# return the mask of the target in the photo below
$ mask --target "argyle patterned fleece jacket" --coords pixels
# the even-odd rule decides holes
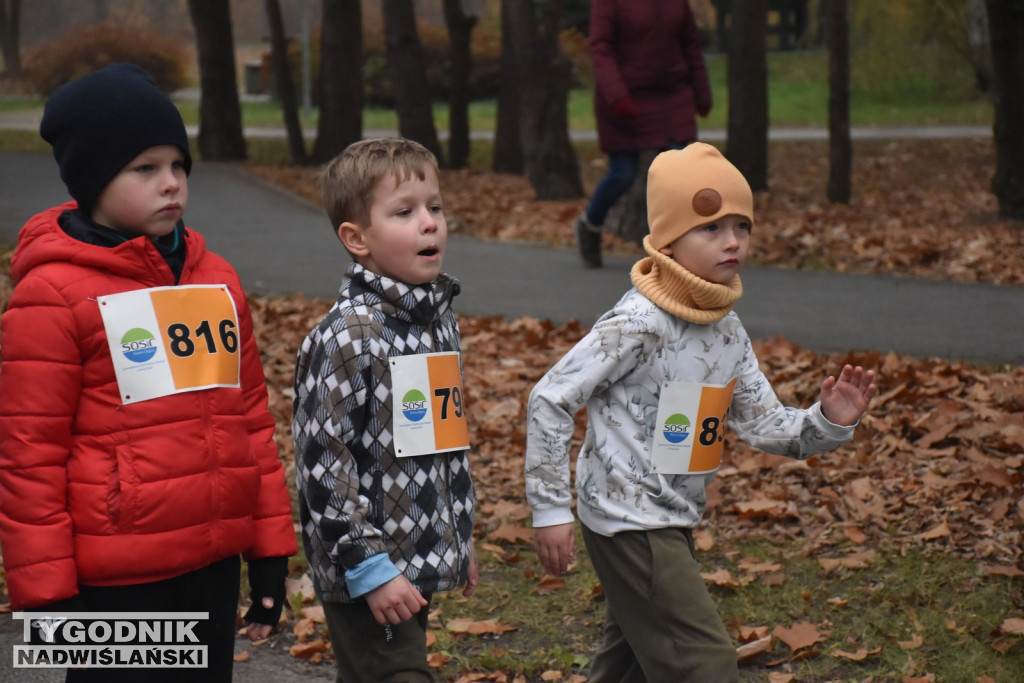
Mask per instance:
[[[352,602],[345,573],[376,554],[387,553],[396,567],[425,595],[454,588],[468,579],[476,499],[465,450],[399,458],[395,455],[392,431],[392,385],[388,357],[460,350],[459,329],[450,301],[461,290],[457,280],[443,274],[430,285],[410,286],[352,264],[347,268],[338,301],[303,343],[297,358],[293,405],[296,477],[302,536],[317,595],[323,601]]]

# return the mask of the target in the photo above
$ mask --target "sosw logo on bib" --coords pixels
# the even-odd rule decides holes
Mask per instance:
[[[463,401],[460,357],[457,352],[436,353],[389,357],[392,379],[394,447],[397,457],[408,457],[432,453],[465,449],[469,447],[468,422]]]
[[[240,368],[238,317],[232,297],[224,285],[192,285],[186,286],[149,288],[100,297],[98,301],[122,402],[126,405],[173,394],[216,387],[238,387]]]
[[[736,382],[735,378],[725,385],[716,385],[682,382],[667,382],[662,385],[657,414],[657,424],[651,449],[652,470],[660,474],[697,474],[713,472],[719,467],[723,451],[726,414],[731,403]]]

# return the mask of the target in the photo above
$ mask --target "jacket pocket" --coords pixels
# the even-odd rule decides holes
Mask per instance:
[[[107,493],[106,497],[107,511],[113,529],[118,533],[130,532],[134,527],[132,510],[134,497],[132,493],[134,489],[131,483],[134,478],[130,466],[130,455],[125,448],[115,446],[112,456],[110,470],[107,476]]]

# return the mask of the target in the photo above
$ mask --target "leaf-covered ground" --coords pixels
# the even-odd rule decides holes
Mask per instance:
[[[698,536],[705,547],[765,538],[799,545],[826,570],[868,566],[880,546],[953,554],[977,563],[981,574],[1023,577],[1024,509],[1024,367],[985,368],[942,360],[873,353],[820,355],[779,338],[755,341],[759,361],[785,403],[804,406],[813,401],[823,378],[850,362],[878,369],[879,394],[849,447],[800,463],[756,452],[734,438],[710,496],[707,523]],[[771,149],[772,190],[758,196],[752,260],[760,264],[896,274],[912,277],[1024,285],[1024,224],[998,218],[988,186],[994,169],[992,143],[978,140],[912,141],[856,143],[852,205],[831,205],[824,199],[828,155],[824,143],[775,143]],[[520,543],[528,537],[522,478],[526,397],[536,380],[586,331],[574,323],[558,326],[531,318],[513,320],[462,316],[461,323],[475,478],[481,503],[478,528],[481,544]],[[524,178],[466,170],[441,172],[447,216],[461,235],[573,245],[571,223],[585,201],[537,202]],[[294,349],[331,303],[295,298],[254,299],[283,454],[290,461],[290,387]],[[256,168],[265,177],[316,201],[311,169]],[[782,629],[775,633],[733,633],[755,650],[773,638],[801,643],[801,636]],[[583,163],[588,188],[601,176],[601,158]],[[730,587],[737,582],[728,572],[708,574],[709,583]],[[1010,619],[1002,635],[1020,648],[1017,621]],[[637,248],[606,235],[606,248],[638,253]],[[586,415],[577,416],[577,444],[581,441]],[[477,633],[487,633],[489,626],[480,621]]]
[[[879,393],[849,446],[802,463],[757,453],[734,438],[709,498],[708,522],[697,535],[704,548],[770,539],[799,547],[826,571],[869,566],[880,546],[951,555],[976,563],[982,574],[1024,578],[1024,367],[980,367],[942,360],[872,353],[820,355],[779,338],[755,341],[761,365],[785,403],[803,406],[813,401],[823,378],[850,362],[877,369]],[[994,155],[988,140],[857,142],[852,206],[831,206],[824,200],[827,159],[824,143],[778,143],[771,146],[772,190],[758,196],[753,261],[761,264],[897,274],[914,277],[1024,285],[1024,225],[996,218],[996,205],[988,190]],[[522,478],[526,397],[536,380],[586,332],[576,323],[554,326],[546,321],[462,316],[466,403],[469,409],[474,473],[480,501],[478,547],[518,546],[529,536]],[[571,223],[585,201],[536,202],[525,179],[473,171],[443,171],[446,214],[460,233],[498,239],[525,239],[572,245]],[[291,472],[293,457],[290,429],[292,381],[296,348],[332,302],[296,297],[253,297],[252,303],[283,459]],[[786,624],[773,633],[733,631],[753,657],[769,637],[803,648],[823,637],[815,625]],[[318,611],[307,602],[305,618],[292,618],[296,657],[320,659],[328,649],[317,632]],[[315,200],[312,169],[255,168],[272,181]],[[1016,605],[998,635],[1001,648],[1024,647],[1024,605]],[[495,634],[503,625],[484,621],[445,624],[450,633]],[[603,169],[600,158],[583,160],[589,188]],[[736,586],[727,569],[707,574],[709,584]],[[514,680],[512,672],[492,672],[463,680]],[[292,587],[300,604],[309,584],[296,575]],[[639,252],[608,236],[608,248]],[[577,445],[582,439],[585,414],[577,416]],[[6,301],[10,281],[0,281],[0,299]],[[537,590],[545,590],[544,578],[537,575]]]

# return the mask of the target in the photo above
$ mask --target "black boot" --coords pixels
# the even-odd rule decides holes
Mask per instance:
[[[601,245],[601,229],[592,225],[587,218],[585,214],[581,214],[574,224],[575,231],[579,249],[584,265],[589,268],[598,268],[602,266]]]

